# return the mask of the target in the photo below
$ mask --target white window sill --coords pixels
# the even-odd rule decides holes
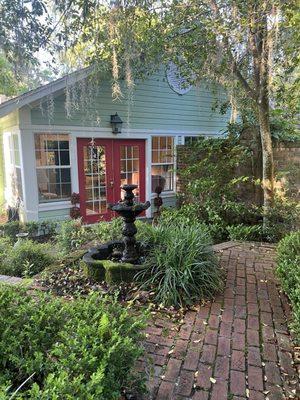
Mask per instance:
[[[176,192],[172,191],[165,191],[167,192],[162,192],[160,195],[160,197],[164,198],[168,197],[172,197],[176,196]],[[156,193],[152,193],[151,195],[151,199],[153,199],[157,197],[157,194]]]
[[[72,205],[70,201],[59,201],[55,202],[39,203],[39,211],[57,210],[59,209],[70,208]]]

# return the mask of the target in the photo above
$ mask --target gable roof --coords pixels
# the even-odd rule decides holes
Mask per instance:
[[[47,84],[39,87],[35,89],[31,90],[12,99],[6,101],[0,104],[0,118],[1,118],[14,111],[19,109],[24,106],[65,88],[68,84],[71,85],[87,77],[92,71],[92,67],[87,67],[74,72]]]

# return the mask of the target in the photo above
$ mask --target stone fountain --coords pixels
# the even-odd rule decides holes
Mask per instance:
[[[124,185],[120,187],[125,191],[124,200],[112,205],[108,205],[109,209],[115,212],[123,218],[124,223],[122,231],[123,241],[113,241],[91,248],[83,257],[84,268],[88,276],[97,281],[105,281],[108,283],[118,283],[122,281],[131,282],[135,274],[143,268],[141,261],[144,254],[142,247],[136,240],[135,236],[137,232],[135,224],[136,217],[150,207],[150,202],[142,203],[138,203],[134,202],[134,195],[133,190],[137,189],[137,185]]]

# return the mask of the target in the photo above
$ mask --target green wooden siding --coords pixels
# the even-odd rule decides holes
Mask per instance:
[[[8,130],[9,132],[9,128],[13,127],[18,126],[19,122],[19,115],[18,111],[15,111],[0,119],[0,131],[4,132],[2,131]]]
[[[3,134],[0,133],[0,211],[1,213],[4,203],[4,196],[5,178],[5,171],[4,158],[3,139]]]
[[[193,89],[185,95],[177,95],[169,86],[164,75],[156,75],[147,80],[136,84],[129,102],[125,87],[123,101],[112,101],[110,82],[106,81],[100,84],[95,92],[93,101],[88,108],[74,111],[72,118],[67,118],[64,93],[54,99],[54,110],[52,121],[47,110],[49,106],[46,101],[41,108],[38,104],[31,112],[32,123],[40,125],[51,124],[65,126],[91,126],[110,127],[109,119],[111,114],[118,112],[124,122],[124,128],[153,130],[157,129],[170,130],[176,132],[195,131],[201,133],[217,134],[224,129],[229,118],[229,112],[225,116],[211,110],[217,99],[225,99],[225,95],[221,92],[213,94],[205,84]]]
[[[63,220],[68,219],[70,218],[69,213],[69,208],[65,208],[63,209],[53,210],[43,211],[39,211],[38,215],[39,219],[39,221],[54,220]]]

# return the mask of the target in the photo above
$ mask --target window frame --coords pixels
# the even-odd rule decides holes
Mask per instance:
[[[174,133],[174,135],[155,135],[151,136],[151,170],[150,168],[151,176],[150,182],[151,186],[151,192],[152,198],[155,193],[153,190],[152,185],[152,166],[162,166],[166,165],[172,167],[172,179],[171,177],[172,188],[167,190],[163,190],[161,194],[164,196],[173,195],[176,191],[176,173],[175,169],[176,163],[176,149],[177,137]],[[171,154],[172,162],[153,162],[153,142],[154,138],[167,138],[165,139],[171,138],[172,140],[172,147],[171,149],[172,155]],[[168,150],[168,148],[162,148],[164,149],[159,148],[159,149],[155,151],[164,150]]]
[[[61,203],[69,203],[71,198],[72,190],[72,178],[71,157],[71,153],[70,144],[71,142],[69,133],[51,132],[34,132],[34,143],[35,163],[36,177],[37,181],[38,195],[38,200],[39,206],[45,207],[56,204]],[[59,183],[60,193],[62,193],[62,189],[63,185],[70,184],[70,197],[59,197],[56,199],[43,200],[40,198],[40,194],[38,172],[42,170],[46,171],[53,170],[59,170],[59,175],[60,179]],[[56,149],[52,149],[53,152],[57,151],[59,158],[59,165],[38,165],[38,160],[37,153],[43,151],[46,156],[46,162],[48,162],[47,156],[48,150],[48,141],[47,136],[57,136],[58,148]],[[42,149],[41,146],[38,149],[36,146],[36,138],[40,135],[46,136],[47,145],[46,149]],[[62,182],[61,177],[62,179],[61,170],[69,170],[70,180],[69,182]],[[69,164],[61,164],[61,151],[68,152]],[[68,143],[68,149],[60,149],[59,145],[60,139],[63,135]],[[47,183],[47,187],[50,188],[49,183]]]

